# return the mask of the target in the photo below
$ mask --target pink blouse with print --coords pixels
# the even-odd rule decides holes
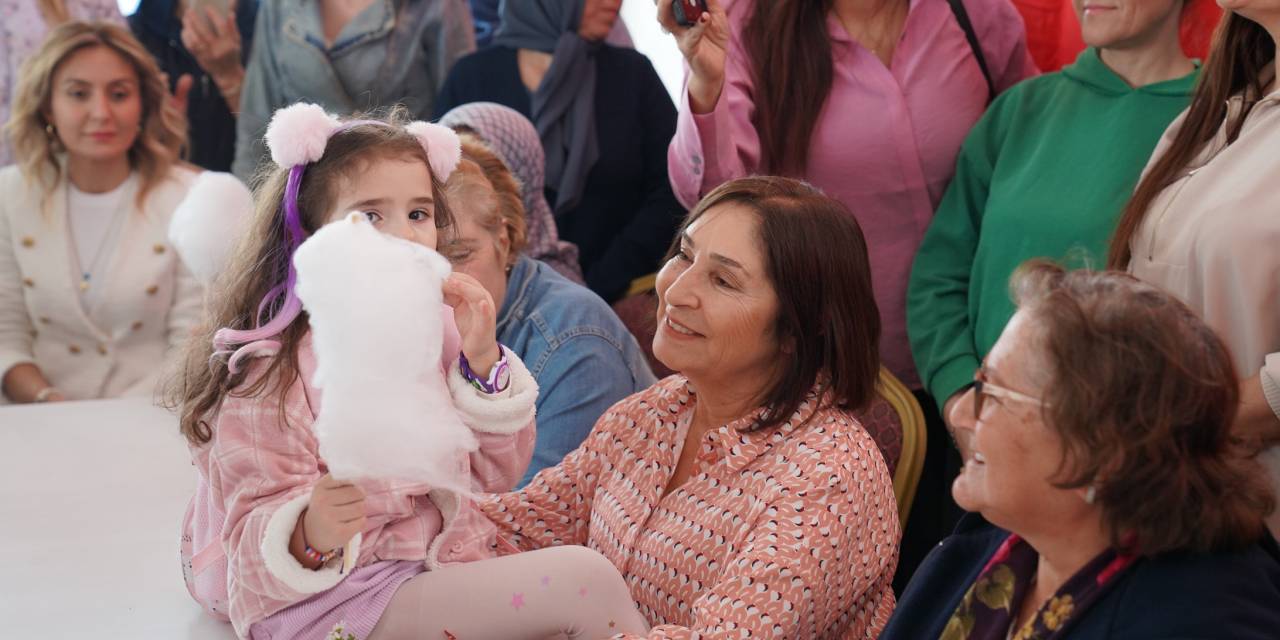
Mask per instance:
[[[544,469],[522,491],[497,495],[480,502],[481,509],[499,528],[499,545],[506,553],[567,544],[585,545],[607,556],[622,573],[641,612],[653,627],[647,638],[768,638],[773,639],[876,638],[896,603],[891,588],[900,534],[891,480],[877,445],[849,412],[824,406],[806,424],[797,418],[812,413],[816,397],[811,395],[794,417],[777,429],[750,433],[737,431],[756,418],[754,414],[705,434],[691,477],[664,497],[663,492],[673,474],[697,399],[683,376],[673,376],[615,405],[598,421],[588,439],[558,466]]]
[[[876,298],[883,321],[881,355],[886,366],[912,389],[920,386],[907,341],[905,317],[906,287],[914,254],[955,169],[956,158],[966,134],[984,112],[990,98],[987,85],[969,45],[946,0],[913,0],[890,67],[851,39],[837,18],[829,17],[827,26],[834,58],[833,83],[823,111],[814,126],[805,180],[844,203],[858,219],[868,244]],[[689,108],[687,90],[682,97],[676,134],[668,150],[668,174],[677,198],[688,208],[721,183],[763,171],[760,140],[752,123],[755,111],[749,56],[740,38],[754,2],[738,0],[727,9],[732,28],[723,93],[713,113],[694,115]],[[964,0],[997,92],[1037,72],[1026,46],[1023,20],[1008,0]]]

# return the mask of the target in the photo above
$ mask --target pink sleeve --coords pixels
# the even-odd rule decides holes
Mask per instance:
[[[300,572],[286,570],[281,563],[291,562],[301,571],[301,565],[288,554],[287,542],[297,519],[309,498],[311,487],[321,476],[318,448],[310,428],[312,418],[302,395],[301,384],[296,382],[289,395],[282,425],[278,403],[272,401],[274,394],[252,398],[228,396],[219,411],[209,463],[211,489],[222,498],[226,520],[223,530],[223,543],[227,554],[230,577],[228,588],[233,608],[239,600],[255,599],[259,604],[252,609],[275,609],[263,600],[289,604],[333,585],[324,572],[313,572],[316,579],[302,582],[288,580]],[[293,517],[279,514],[287,504]],[[274,538],[268,533],[276,529]]]
[[[612,410],[597,422],[592,432],[578,448],[568,454],[558,465],[542,469],[522,490],[487,497],[479,502],[482,511],[498,527],[499,553],[506,554],[568,544],[585,545],[588,540],[589,524],[596,486],[608,464],[602,451],[614,439],[607,426],[614,414]]]
[[[965,4],[974,23],[976,34],[982,47],[997,95],[1025,79],[1036,76],[1040,73],[1027,45],[1027,31],[1022,16],[1008,0],[965,0]]]
[[[755,110],[750,70],[747,66],[748,56],[737,36],[743,24],[730,11],[734,29],[727,54],[724,87],[714,110],[707,114],[693,114],[690,108],[687,87],[681,94],[676,133],[668,149],[668,170],[673,190],[680,203],[691,209],[704,195],[725,182],[752,174],[758,170],[760,158],[760,141],[752,122]]]
[[[692,605],[692,625],[657,625],[646,636],[619,636],[628,640],[689,640],[719,636],[730,628],[745,637],[787,639],[814,638],[876,638],[894,609],[891,581],[896,563],[900,532],[891,482],[878,450],[865,433],[850,444],[851,452],[838,454],[832,449],[830,458],[848,461],[829,465],[837,468],[830,478],[809,478],[805,487],[771,503],[754,524],[741,552],[728,560],[722,579],[705,589]]]

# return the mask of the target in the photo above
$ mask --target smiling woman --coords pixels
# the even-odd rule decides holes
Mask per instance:
[[[168,220],[196,175],[177,163],[186,138],[186,121],[170,102],[155,62],[126,29],[110,24],[72,22],[55,29],[38,52],[25,63],[7,129],[19,163],[0,172],[0,301],[0,370],[5,398],[15,402],[50,401],[151,393],[169,349],[184,340],[200,309],[200,287],[167,244]]]

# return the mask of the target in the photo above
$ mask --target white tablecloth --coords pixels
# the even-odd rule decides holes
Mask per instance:
[[[235,638],[231,626],[205,615],[185,590],[178,555],[179,526],[196,477],[174,417],[142,398],[0,407],[0,627],[7,638],[183,638],[217,640]]]

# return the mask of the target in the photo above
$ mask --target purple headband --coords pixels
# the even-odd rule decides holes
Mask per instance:
[[[379,120],[357,120],[342,122],[315,104],[300,103],[277,110],[266,132],[265,140],[275,163],[289,170],[282,208],[289,262],[287,278],[273,287],[258,305],[252,330],[219,329],[213,338],[214,358],[230,354],[227,367],[231,373],[238,373],[241,361],[248,357],[274,355],[282,346],[275,338],[295,320],[302,310],[302,304],[295,294],[296,272],[292,259],[297,248],[306,240],[307,234],[302,224],[297,198],[307,165],[320,160],[331,137],[355,127],[366,125],[393,126]],[[433,175],[440,181],[446,181],[461,159],[461,143],[453,129],[416,120],[404,128],[419,140],[426,152]]]

